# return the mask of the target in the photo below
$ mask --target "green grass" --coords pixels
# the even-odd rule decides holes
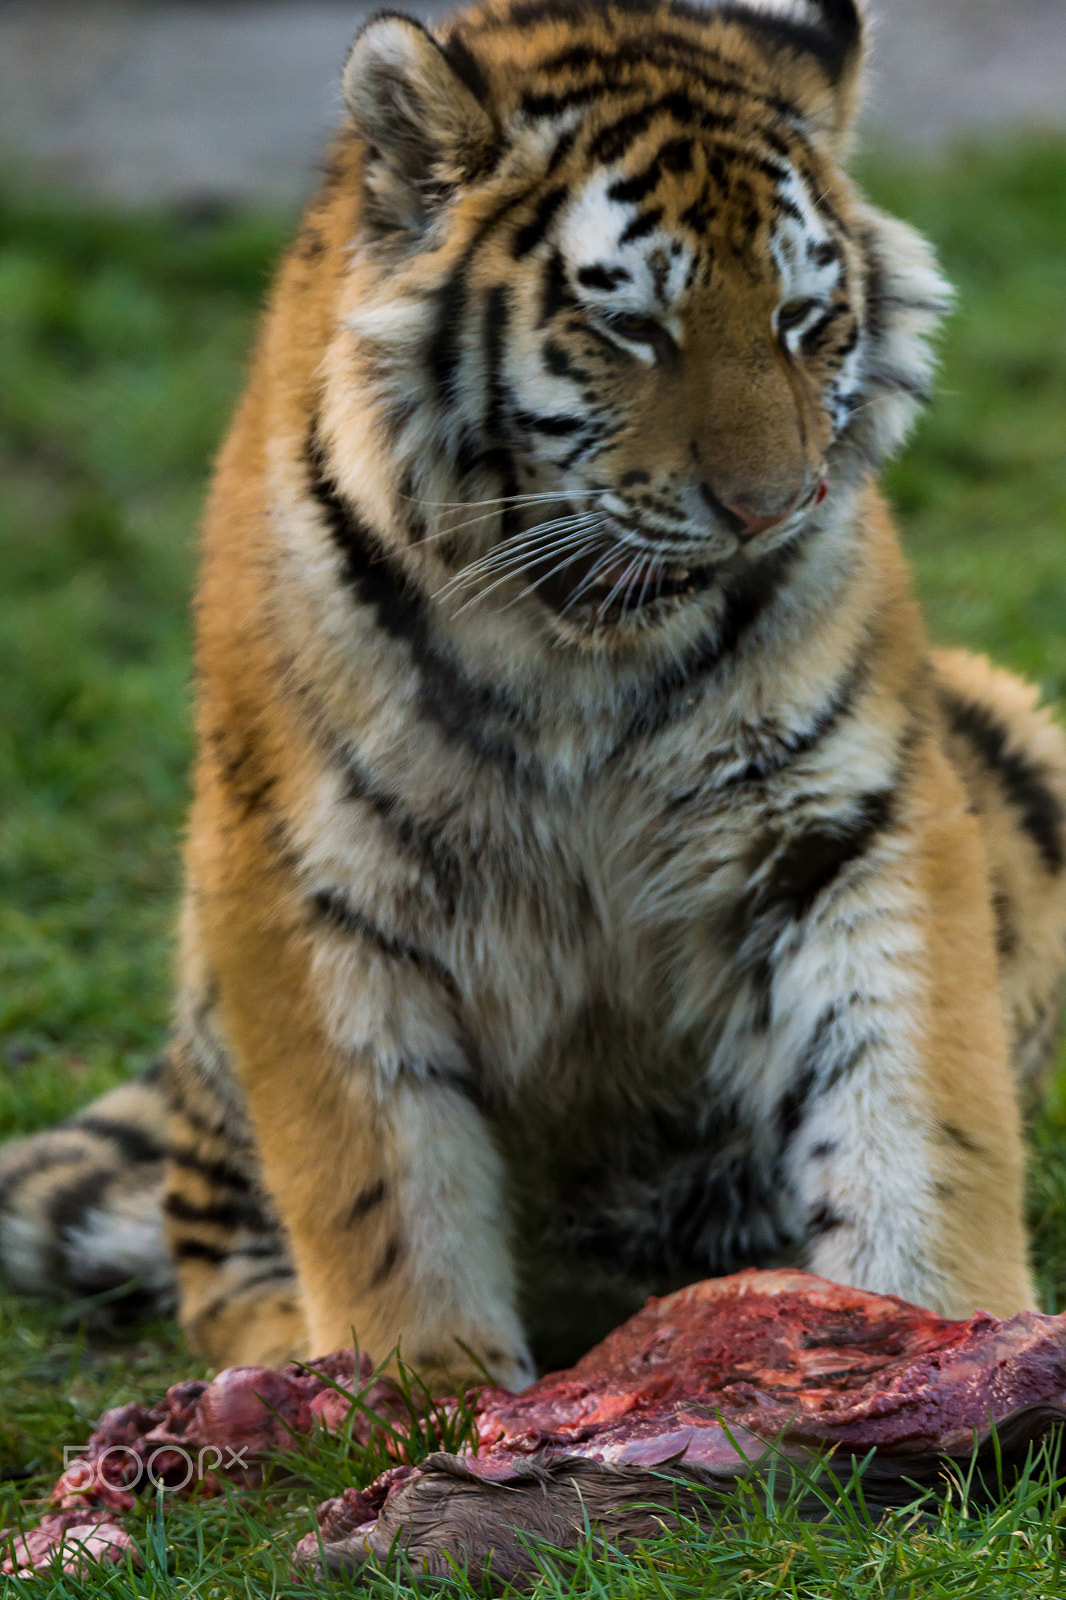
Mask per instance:
[[[187,601],[197,513],[210,460],[238,388],[255,318],[286,222],[267,219],[124,218],[86,213],[7,188],[0,196],[0,672],[5,694],[0,747],[0,1134],[28,1131],[60,1117],[153,1055],[166,1027],[172,914],[189,750]],[[1066,141],[963,153],[929,170],[867,167],[874,196],[934,238],[961,298],[945,340],[940,398],[889,481],[933,629],[940,639],[985,649],[1066,697]],[[1040,1471],[984,1513],[954,1502],[929,1514],[867,1522],[852,1508],[811,1527],[793,1510],[742,1497],[720,1528],[662,1541],[629,1561],[589,1552],[555,1564],[545,1595],[865,1597],[1059,1595],[1060,1506]],[[195,1370],[172,1330],[158,1325],[91,1342],[52,1311],[0,1296],[0,1525],[32,1504],[103,1407],[147,1396]],[[299,1484],[182,1508],[145,1528],[146,1571],[51,1583],[48,1592],[73,1596],[309,1594],[288,1571],[287,1550],[310,1525],[310,1506],[344,1481],[365,1481],[378,1464],[337,1439],[305,1458]],[[1048,1309],[1066,1308],[1066,1090],[1057,1083],[1033,1131],[1032,1216],[1042,1291]]]

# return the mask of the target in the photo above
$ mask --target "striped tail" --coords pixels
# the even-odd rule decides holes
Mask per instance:
[[[161,1065],[157,1064],[134,1080],[105,1094],[76,1116],[50,1130],[0,1146],[0,1269],[15,1289],[62,1300],[97,1301],[83,1308],[87,1322],[99,1326],[169,1311],[175,1305],[175,1279],[171,1257],[164,1238],[162,1209],[167,1117]]]

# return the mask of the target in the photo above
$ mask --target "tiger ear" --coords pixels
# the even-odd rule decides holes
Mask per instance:
[[[496,129],[475,91],[481,87],[477,65],[466,48],[454,43],[447,52],[420,23],[399,14],[383,13],[371,19],[357,35],[343,71],[342,88],[347,107],[366,147],[365,176],[368,220],[386,232],[421,233],[448,194],[489,162],[496,143]]]
[[[785,72],[788,87],[806,114],[812,132],[835,156],[843,143],[856,111],[864,38],[864,16],[861,0],[809,0],[788,12],[727,8],[734,17],[743,17],[746,28],[771,49]]]
[[[863,39],[863,16],[856,0],[808,0],[814,26],[821,38],[815,50],[830,79],[839,85],[857,66],[861,55]]]
[[[859,97],[859,81],[864,49],[864,13],[858,0],[808,0],[808,10],[811,18],[809,51],[827,81],[828,94],[816,98],[810,109],[810,118],[816,135],[820,133],[835,155],[844,142],[855,116]]]

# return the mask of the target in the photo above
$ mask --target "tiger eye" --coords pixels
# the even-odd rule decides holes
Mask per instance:
[[[606,319],[611,331],[628,341],[651,346],[658,358],[663,359],[677,349],[674,339],[666,328],[653,317],[639,314],[611,313]]]
[[[820,302],[811,298],[798,298],[784,303],[777,310],[777,332],[783,333],[802,323],[811,312],[818,308]]]

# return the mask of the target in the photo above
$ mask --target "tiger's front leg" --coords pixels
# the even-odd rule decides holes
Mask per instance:
[[[1023,1151],[999,993],[987,872],[974,819],[967,813],[947,765],[927,751],[913,789],[896,797],[880,826],[871,826],[872,808],[860,805],[827,831],[813,830],[767,865],[755,903],[751,946],[762,951],[764,1032],[732,1039],[734,1056],[759,1066],[752,1074],[759,1126],[769,1130],[793,1239],[801,1240],[804,1265],[828,1279],[907,1299],[954,1318],[981,1308],[1003,1317],[1035,1304],[1023,1222]]]
[[[516,1310],[514,1276],[506,1232],[500,1159],[467,1084],[469,1066],[457,1041],[453,999],[440,973],[424,969],[409,952],[385,944],[362,918],[345,914],[337,901],[320,895],[310,918],[286,926],[262,894],[242,916],[242,902],[206,900],[204,911],[223,1027],[252,1120],[264,1185],[287,1232],[307,1325],[306,1354],[317,1355],[355,1343],[378,1363],[396,1352],[430,1382],[448,1387],[485,1374],[511,1388],[531,1381],[533,1368]]]

